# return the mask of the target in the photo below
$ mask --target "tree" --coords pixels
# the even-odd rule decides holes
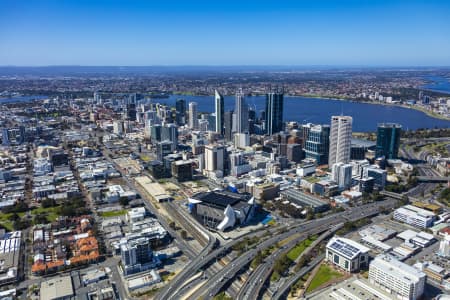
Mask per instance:
[[[122,197],[119,199],[119,203],[124,207],[128,205],[129,204],[129,200],[128,197]]]
[[[49,223],[49,222],[45,214],[38,214],[34,217],[33,222],[35,225],[38,224],[45,224]]]
[[[187,232],[184,230],[183,229],[180,233],[181,237],[186,240],[187,238]]]
[[[56,205],[56,203],[54,199],[45,199],[41,201],[41,205],[43,208],[47,208],[52,207]]]
[[[169,223],[169,227],[174,230],[176,230],[176,225],[174,221],[172,221]]]

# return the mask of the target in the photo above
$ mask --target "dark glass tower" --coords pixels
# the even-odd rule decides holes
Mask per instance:
[[[272,135],[281,131],[283,131],[283,103],[284,97],[283,93],[275,93],[271,92],[266,95],[266,106],[265,113],[266,111],[265,125],[267,135]]]
[[[186,105],[186,101],[183,99],[180,99],[176,100],[176,123],[179,125],[184,125],[186,121],[186,116],[185,118],[187,108]]]
[[[234,140],[233,139],[233,111],[229,111],[224,113],[224,136],[225,140],[230,141]]]
[[[224,134],[224,99],[222,95],[216,90],[215,91],[215,122],[214,131],[220,134]]]
[[[377,133],[376,156],[377,157],[385,156],[386,159],[394,159],[398,158],[398,153],[401,133],[402,127],[400,124],[392,123],[383,123],[378,125]]]

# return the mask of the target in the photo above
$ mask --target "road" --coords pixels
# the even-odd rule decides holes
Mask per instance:
[[[286,293],[290,291],[291,286],[295,284],[299,279],[309,272],[318,264],[324,259],[325,255],[321,254],[315,258],[305,266],[301,269],[293,276],[289,278],[289,280],[284,283],[277,291],[272,297],[272,299],[277,300],[282,299],[286,299]]]
[[[305,223],[301,223],[291,226],[289,230],[283,233],[273,236],[250,249],[232,262],[227,265],[220,271],[206,281],[204,285],[191,296],[194,299],[199,299],[201,296],[204,299],[210,299],[220,292],[223,287],[229,280],[234,279],[237,273],[255,257],[258,251],[261,251],[297,233],[313,234],[328,230],[332,226],[350,220],[354,221],[363,218],[378,214],[380,206],[392,209],[397,200],[390,199],[358,207],[354,207],[344,212],[331,215]]]
[[[267,257],[264,262],[260,264],[247,280],[244,285],[241,289],[237,298],[241,300],[254,299],[258,299],[264,286],[266,281],[272,273],[276,260],[282,255],[288,253],[294,246],[308,237],[308,235],[303,234],[300,237],[292,240],[290,242]],[[339,223],[339,224],[331,228],[327,227],[325,232],[306,249],[303,252],[299,257],[306,255],[317,245],[325,238],[331,235],[343,226],[343,223]]]
[[[173,237],[175,237],[174,242],[184,253],[186,255],[191,259],[197,256],[198,252],[180,236],[175,230],[170,227],[165,218],[161,216],[157,209],[152,205],[151,200],[145,191],[137,185],[127,176],[122,176],[122,177],[126,182],[129,187],[135,191],[138,191],[144,201],[143,202],[147,210],[155,216],[161,224],[169,233]],[[122,175],[126,174],[115,161],[110,157],[111,153],[107,148],[104,148],[103,151],[104,156],[109,162],[113,164],[116,169],[120,171]]]

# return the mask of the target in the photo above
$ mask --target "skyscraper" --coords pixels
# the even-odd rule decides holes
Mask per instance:
[[[283,103],[284,97],[283,93],[271,92],[266,95],[266,117],[265,122],[266,132],[269,136],[279,132],[283,130]]]
[[[197,103],[195,102],[190,102],[189,105],[189,128],[196,130],[198,129],[198,118],[197,107]]]
[[[233,111],[229,111],[224,113],[224,136],[225,140],[230,141],[232,141],[233,137]]]
[[[378,125],[377,132],[376,155],[378,157],[385,156],[386,159],[394,159],[398,158],[398,153],[401,133],[402,127],[400,124],[392,123],[383,123]]]
[[[236,114],[236,132],[239,133],[243,133],[248,131],[248,107],[246,103],[244,94],[243,93],[241,88],[236,94],[235,110]]]
[[[223,134],[224,132],[224,99],[222,95],[216,90],[215,91],[215,131],[218,133]]]
[[[352,165],[350,164],[338,163],[332,165],[332,180],[333,180],[338,183],[338,187],[341,189],[345,189],[349,188],[352,182]]]
[[[164,141],[170,141],[172,144],[172,151],[175,151],[177,147],[178,141],[178,129],[176,125],[174,124],[165,124],[161,129],[161,140]]]
[[[331,122],[329,156],[328,163],[330,166],[338,162],[347,163],[350,161],[351,146],[352,126],[352,117],[348,116],[332,116]]]
[[[176,121],[178,125],[184,125],[186,122],[186,116],[185,118],[186,112],[186,101],[183,99],[177,99],[176,102]]]
[[[205,170],[208,171],[223,171],[224,169],[225,147],[222,145],[209,145],[205,146]]]
[[[310,158],[315,159],[318,165],[327,164],[328,162],[329,147],[330,125],[315,125],[309,127],[309,132],[305,144],[304,152],[305,151],[306,158]]]

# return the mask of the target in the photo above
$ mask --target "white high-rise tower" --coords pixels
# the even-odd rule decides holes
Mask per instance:
[[[198,118],[197,107],[197,103],[195,102],[190,102],[189,105],[189,128],[196,130],[198,129]]]
[[[330,133],[329,148],[329,156],[328,165],[331,166],[336,163],[342,162],[343,163],[348,163],[350,160],[351,140],[352,132],[352,117],[348,116],[332,116],[331,123]]]
[[[238,133],[242,133],[247,132],[249,128],[248,117],[248,107],[246,103],[244,94],[243,93],[241,88],[236,94],[235,110],[236,118],[236,132]]]

